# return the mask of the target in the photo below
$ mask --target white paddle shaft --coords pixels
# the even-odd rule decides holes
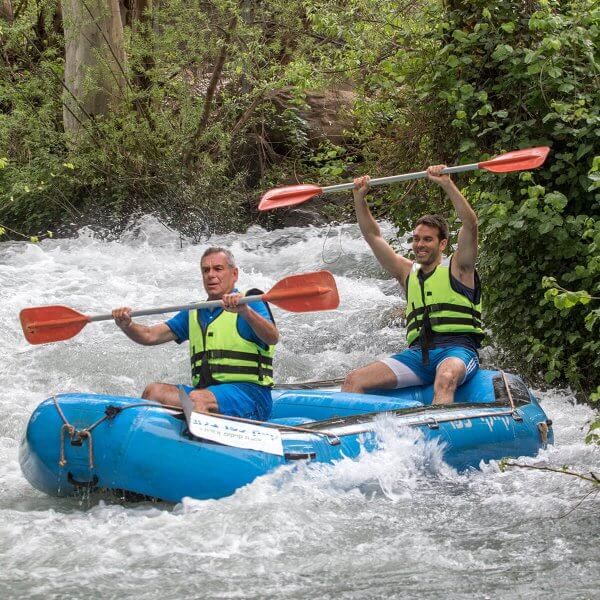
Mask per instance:
[[[426,178],[428,171],[420,171],[406,174],[373,179],[370,180],[370,187],[392,184],[397,182],[420,179]],[[441,173],[446,174],[458,173],[475,170],[479,168],[478,163],[471,163],[473,164],[462,165],[445,168]],[[352,182],[329,186],[322,188],[322,194],[331,193],[355,188],[354,187],[354,182]]]
[[[221,307],[222,305],[221,300],[214,300],[210,301],[206,301],[188,304],[184,305],[164,307],[160,308],[146,309],[136,311],[132,311],[131,317],[145,316],[150,315],[177,312],[184,310],[190,310]],[[240,298],[238,304],[246,304],[262,300],[262,295],[255,295]],[[113,318],[112,314],[103,314],[89,317],[89,322],[108,320],[112,320]]]

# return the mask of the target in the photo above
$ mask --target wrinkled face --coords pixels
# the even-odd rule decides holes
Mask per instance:
[[[420,224],[414,229],[413,236],[412,246],[415,256],[415,261],[424,266],[428,266],[438,264],[442,254],[447,245],[448,239],[440,240],[438,229],[424,224]]]
[[[201,262],[201,269],[204,287],[208,295],[209,300],[221,299],[224,294],[232,292],[238,277],[238,268],[229,266],[227,256],[223,253],[219,252],[204,257]]]

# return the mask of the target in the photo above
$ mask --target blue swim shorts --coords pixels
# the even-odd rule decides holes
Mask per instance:
[[[226,383],[208,386],[206,389],[210,391],[215,395],[219,409],[220,414],[258,420],[268,420],[272,409],[271,389],[268,387],[246,382],[238,382],[236,383]],[[186,385],[177,386],[188,394],[196,388]]]
[[[463,384],[472,378],[479,368],[479,361],[477,353],[469,348],[459,346],[438,347],[429,351],[429,365],[423,365],[421,350],[409,348],[398,354],[381,360],[396,374],[399,388],[433,383],[439,365],[448,358],[457,358],[463,361],[467,370],[465,376],[459,385]]]

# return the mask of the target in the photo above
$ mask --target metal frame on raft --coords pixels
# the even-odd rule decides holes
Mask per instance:
[[[511,417],[518,422],[524,421],[517,409],[531,403],[529,392],[524,385],[518,385],[519,392],[515,400],[505,371],[499,371],[500,376],[493,378],[495,396],[499,397],[501,393],[506,393],[506,400],[486,403],[474,402],[445,405],[431,405],[371,412],[307,423],[302,426],[305,433],[334,433],[330,430],[349,426],[349,431],[335,433],[337,438],[371,432],[370,428],[356,429],[351,426],[372,423],[377,416],[384,414],[401,417],[431,412],[447,411],[458,413],[454,415],[425,417],[421,420],[407,422],[402,424],[412,427],[426,426],[430,429],[439,429],[440,424],[481,418],[506,416]],[[549,429],[552,425],[552,421],[548,419],[538,424],[542,442],[547,443]],[[502,407],[507,407],[505,411],[494,410]],[[281,433],[285,433],[285,429],[291,429],[284,426]],[[467,410],[472,414],[464,414]]]

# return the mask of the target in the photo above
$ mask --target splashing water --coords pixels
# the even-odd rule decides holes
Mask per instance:
[[[136,396],[149,381],[185,382],[189,379],[187,349],[172,344],[151,348],[134,345],[111,322],[93,323],[70,341],[32,347],[24,341],[17,319],[20,308],[45,304],[64,304],[87,314],[105,313],[122,304],[138,309],[203,300],[198,261],[205,246],[190,244],[149,216],[117,240],[107,240],[86,228],[76,238],[0,244],[0,379],[4,391],[0,403],[0,597],[145,598],[316,598],[516,598],[591,598],[597,594],[600,566],[598,559],[598,496],[585,481],[548,472],[514,469],[502,472],[496,463],[482,466],[482,470],[458,474],[442,462],[440,447],[424,440],[413,430],[399,432],[385,416],[376,425],[382,450],[331,465],[301,464],[279,470],[219,501],[187,500],[178,505],[108,501],[91,496],[83,499],[52,499],[31,488],[19,473],[18,446],[31,411],[51,393],[76,391]],[[405,331],[392,325],[395,308],[402,303],[397,287],[379,268],[355,226],[342,227],[342,253],[329,265],[330,254],[339,255],[339,245],[325,247],[327,228],[291,228],[269,232],[253,227],[246,233],[213,237],[209,244],[229,246],[238,260],[241,288],[257,287],[266,290],[285,275],[327,268],[335,274],[342,300],[338,311],[298,314],[273,309],[282,337],[276,361],[275,378],[282,382],[341,377],[349,370],[404,347]],[[579,471],[599,470],[599,451],[582,443],[592,410],[576,404],[569,393],[555,389],[539,394],[544,408],[555,424],[556,444],[527,464],[569,465]],[[160,322],[161,316],[143,322]]]

